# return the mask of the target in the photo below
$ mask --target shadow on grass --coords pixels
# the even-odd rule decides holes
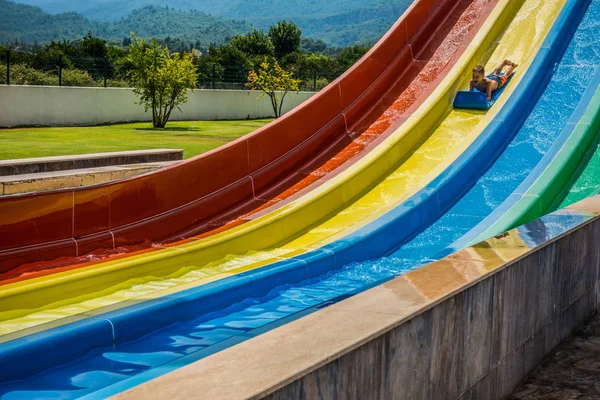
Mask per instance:
[[[164,135],[170,138],[184,138],[187,140],[203,140],[216,141],[229,142],[235,140],[238,136],[226,136],[214,134],[202,134],[194,133],[202,131],[201,129],[180,129],[176,128],[168,129],[151,129],[136,128],[137,133],[144,135],[155,135],[152,137],[162,137]]]
[[[177,127],[167,127],[165,128],[135,128],[136,131],[158,132],[167,132],[171,131],[178,132],[176,131],[185,132],[189,131],[192,132],[200,131],[203,130],[199,128]]]

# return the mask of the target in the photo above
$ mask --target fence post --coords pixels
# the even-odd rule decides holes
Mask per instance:
[[[315,69],[313,72],[313,91],[316,92],[317,90],[317,73]]]
[[[216,64],[213,64],[212,69],[212,89],[214,90],[216,87],[216,81],[215,83],[216,75]]]
[[[104,88],[107,88],[107,84],[108,66],[108,58],[106,57],[104,57],[104,69],[103,67]]]
[[[7,62],[7,66],[6,79],[7,85],[10,85],[10,66],[11,60],[10,58],[11,54],[10,49],[7,49],[6,52]]]
[[[59,55],[58,58],[58,70],[59,86],[62,87],[62,55]]]

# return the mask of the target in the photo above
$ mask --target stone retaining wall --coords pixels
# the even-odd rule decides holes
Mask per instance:
[[[425,312],[285,386],[266,398],[271,399],[374,399],[501,399],[509,395],[518,383],[538,366],[546,355],[596,311],[598,306],[600,251],[600,220],[595,220],[468,288],[463,290]]]

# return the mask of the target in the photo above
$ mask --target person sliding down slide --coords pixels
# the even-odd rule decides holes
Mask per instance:
[[[485,69],[481,64],[473,68],[473,78],[470,83],[470,91],[476,89],[486,93],[487,99],[489,102],[491,99],[491,94],[495,91],[501,89],[506,83],[508,79],[513,73],[514,70],[518,65],[508,60],[504,60],[503,62],[497,65],[492,74],[485,76]],[[502,73],[505,67],[508,67],[504,73]]]

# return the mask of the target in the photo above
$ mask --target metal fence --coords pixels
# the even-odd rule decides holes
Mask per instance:
[[[224,66],[215,64],[211,64],[206,72],[199,69],[198,80],[198,87],[205,89],[216,89],[247,90],[247,84],[248,74],[252,69],[242,66]],[[333,80],[337,78],[340,74],[329,72],[325,72],[313,70],[300,71],[293,72],[294,78],[301,80],[300,87],[300,91],[318,91],[322,89]]]
[[[219,89],[242,90],[247,89],[246,85],[248,73],[250,72],[250,69],[243,66],[224,66],[217,64],[211,64],[207,66],[200,66],[198,72],[198,87],[202,89]]]
[[[42,85],[65,86],[100,87],[125,87],[130,85],[126,79],[126,73],[113,66],[107,58],[95,57],[69,57],[62,55],[45,54],[39,55],[29,53],[7,50],[0,55],[0,84],[17,85]]]
[[[64,86],[97,87],[131,87],[127,77],[127,71],[132,67],[125,62],[115,65],[106,58],[94,57],[75,57],[62,55],[38,54],[8,50],[0,54],[0,84],[17,85],[41,85]],[[244,66],[225,66],[218,64],[201,65],[198,68],[198,74],[197,87],[201,89],[215,89],[246,90],[247,77],[251,69]],[[295,70],[294,77],[301,80],[300,91],[319,91],[330,82],[338,77],[338,73],[307,70]]]

